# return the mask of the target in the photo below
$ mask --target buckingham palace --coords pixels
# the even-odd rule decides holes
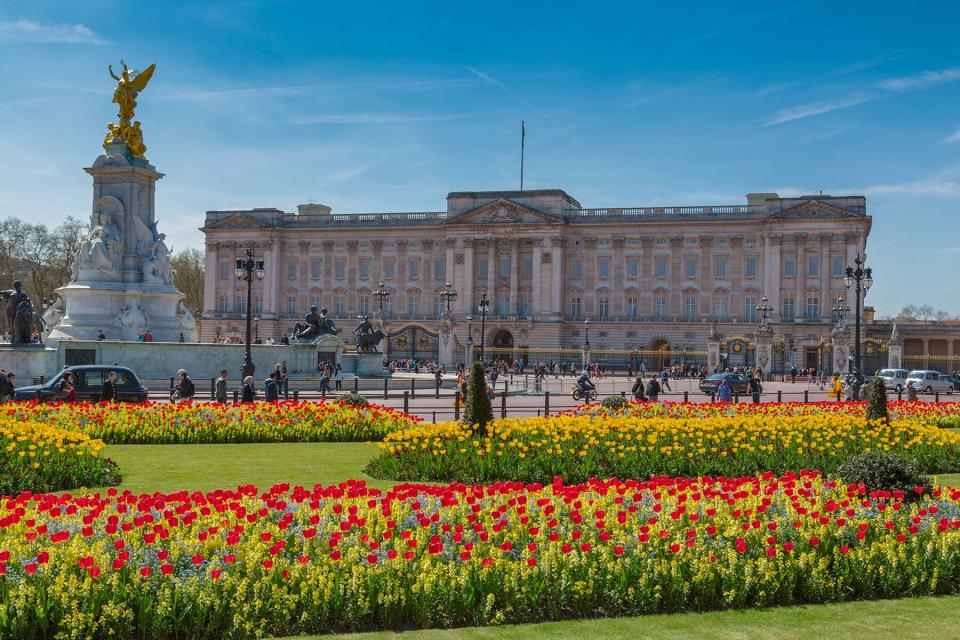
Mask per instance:
[[[246,307],[246,286],[234,276],[234,262],[251,247],[264,263],[265,278],[254,285],[252,302],[258,336],[280,337],[312,305],[325,309],[346,332],[364,315],[381,318],[388,356],[440,360],[441,342],[454,341],[447,353],[463,354],[469,343],[481,344],[478,302],[485,293],[489,300],[482,339],[487,349],[532,360],[580,349],[588,341],[597,360],[647,359],[650,366],[703,358],[708,337],[723,334],[726,361],[747,364],[761,306],[765,306],[780,346],[780,365],[815,366],[823,362],[822,344],[829,341],[837,300],[842,297],[852,309],[854,301],[843,282],[844,271],[865,248],[872,221],[863,196],[747,194],[745,203],[704,206],[586,208],[562,189],[516,191],[449,192],[445,210],[396,213],[338,213],[321,204],[301,204],[294,213],[272,208],[207,212],[202,230],[207,238],[202,341],[242,336]],[[447,300],[440,295],[448,283],[457,294],[446,314]]]

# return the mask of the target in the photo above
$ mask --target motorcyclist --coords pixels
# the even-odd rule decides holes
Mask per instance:
[[[577,385],[580,391],[584,393],[595,390],[595,386],[590,379],[588,372],[585,368],[577,381]]]

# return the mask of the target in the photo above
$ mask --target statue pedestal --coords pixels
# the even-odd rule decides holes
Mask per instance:
[[[708,374],[711,374],[720,367],[720,342],[711,340],[707,344],[707,358]]]

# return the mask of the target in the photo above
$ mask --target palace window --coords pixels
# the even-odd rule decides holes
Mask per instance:
[[[478,259],[477,268],[477,277],[485,279],[488,277],[488,260],[484,258]]]
[[[638,302],[638,298],[634,296],[626,297],[626,315],[629,317],[634,318],[638,316],[639,306]]]
[[[746,238],[745,240],[745,244],[749,246],[755,246],[757,243],[757,238]]]
[[[335,296],[335,315],[338,317],[343,317],[346,315],[345,298],[342,296]]]
[[[784,277],[796,277],[796,272],[795,263],[792,258],[785,258],[784,263],[783,273]]]
[[[310,306],[315,306],[319,308],[321,304],[320,300],[320,296],[316,295],[311,295],[310,298]]]
[[[263,301],[262,294],[255,294],[254,303],[254,313],[259,314],[263,313]]]
[[[663,257],[659,257],[655,259],[655,276],[658,278],[667,278],[667,258]]]
[[[820,265],[819,260],[819,256],[809,256],[807,264],[807,277],[819,277],[819,267]]]
[[[684,314],[686,318],[690,319],[696,317],[697,313],[697,298],[694,296],[687,296],[684,300]]]
[[[498,263],[498,274],[500,278],[507,278],[510,276],[511,266],[511,260],[509,256],[500,256]]]
[[[360,279],[369,279],[369,259],[361,259],[359,262],[359,275]]]
[[[246,313],[246,293],[238,293],[235,297],[235,302],[234,309],[235,313],[244,314]]]
[[[714,297],[714,316],[717,318],[723,318],[727,317],[727,300],[726,296],[719,295]]]
[[[808,296],[806,300],[806,317],[811,318],[820,318],[820,300],[819,296]]]
[[[311,279],[320,279],[322,275],[322,269],[321,271],[322,264],[320,260],[311,260],[310,264],[311,272]]]
[[[220,278],[223,279],[229,278],[231,273],[230,263],[227,261],[220,261],[219,265],[220,267]]]
[[[655,309],[654,309],[656,317],[662,317],[666,316],[667,312],[667,303],[665,297],[655,297]]]
[[[786,319],[791,319],[795,318],[795,299],[792,297],[785,297],[783,300],[783,317]]]
[[[689,246],[694,246],[697,244],[698,240],[695,238],[687,238],[685,243]]]
[[[751,256],[752,257],[745,257],[744,268],[745,277],[750,278],[756,278],[758,275],[758,258]]]
[[[413,294],[408,294],[408,312],[411,317],[415,317],[419,315],[420,309],[420,300],[419,295]]]
[[[335,265],[335,278],[340,279],[345,277],[345,258],[336,258]]]
[[[598,298],[598,314],[600,318],[605,318],[609,317],[609,298],[605,296]]]
[[[393,279],[395,276],[395,259],[388,259],[383,261],[383,275],[384,279]]]
[[[726,239],[724,238],[716,238],[714,242],[715,247],[725,247],[726,245]]]
[[[606,257],[602,257],[598,259],[598,267],[599,277],[605,279],[610,277],[610,259]]]
[[[667,245],[667,240],[664,238],[660,238],[656,239],[656,245],[659,247],[666,247]]]
[[[288,263],[288,279],[297,279],[297,259],[291,258]]]
[[[831,260],[831,273],[832,277],[842,277],[844,274],[844,262],[843,257],[838,256],[834,256]]]
[[[754,296],[749,296],[745,298],[745,316],[750,320],[756,319],[757,315],[757,298]]]
[[[570,299],[571,307],[571,317],[578,320],[581,316],[582,310],[581,303],[581,299],[578,295]]]
[[[410,259],[408,265],[409,263],[409,279],[420,279],[420,268],[421,264],[420,259]]]
[[[714,278],[721,279],[726,277],[726,270],[727,262],[725,257],[716,257],[714,260]]]
[[[228,313],[228,304],[227,295],[223,293],[219,293],[217,296],[217,313]]]
[[[510,315],[510,296],[509,292],[499,292],[497,300],[497,315],[504,316]]]
[[[582,279],[582,261],[579,259],[575,259],[570,262],[571,279]]]
[[[435,308],[434,310],[435,316],[440,317],[445,311],[445,301],[441,296],[437,295],[435,298]]]
[[[524,258],[522,265],[522,271],[524,279],[533,279],[533,262],[532,258]]]
[[[525,316],[533,316],[533,298],[531,293],[526,293],[521,294],[521,314]]]
[[[690,278],[696,278],[696,270],[697,262],[696,258],[688,257],[685,261],[685,268],[684,273],[685,277]]]
[[[627,260],[627,277],[632,278],[638,278],[640,274],[640,263],[639,259],[632,258]]]
[[[296,296],[287,296],[287,307],[286,311],[288,316],[295,316],[297,313],[297,300]]]
[[[389,318],[393,316],[393,298],[392,296],[383,301],[383,308],[385,316]]]
[[[369,314],[369,297],[366,295],[360,295],[358,298],[358,313],[365,316]]]
[[[435,260],[434,277],[435,280],[440,281],[445,278],[445,266],[446,262],[442,259]]]

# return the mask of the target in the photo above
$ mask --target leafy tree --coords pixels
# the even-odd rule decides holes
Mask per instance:
[[[466,423],[475,426],[476,433],[481,436],[486,436],[487,432],[486,428],[488,423],[492,421],[493,414],[486,381],[484,366],[480,361],[475,361],[472,365],[468,384],[464,418]]]
[[[181,251],[172,256],[171,263],[174,270],[173,284],[185,296],[184,303],[195,317],[199,318],[202,312],[204,288],[204,256],[202,252],[194,248],[189,248]]]
[[[887,424],[889,420],[886,389],[882,378],[877,377],[870,386],[867,397],[868,403],[866,414],[867,420],[871,422],[878,420],[882,420]]]

